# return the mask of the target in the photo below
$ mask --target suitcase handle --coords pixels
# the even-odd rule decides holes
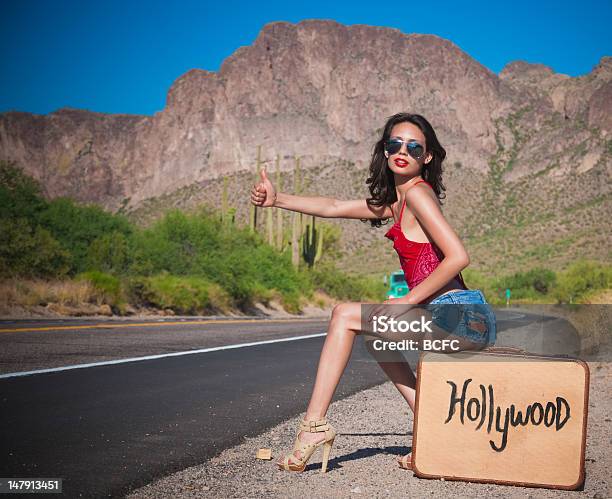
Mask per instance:
[[[482,351],[486,352],[495,353],[504,353],[523,354],[527,354],[528,352],[522,349],[515,347],[508,346],[500,347],[492,346],[494,347],[487,347],[482,350]]]
[[[578,360],[576,357],[569,354],[556,354],[552,355],[540,354],[535,354],[519,348],[517,347],[505,346],[499,347],[493,346],[491,347],[486,347],[481,350],[481,352],[497,354],[511,354],[527,356],[535,356],[553,359],[559,359]]]

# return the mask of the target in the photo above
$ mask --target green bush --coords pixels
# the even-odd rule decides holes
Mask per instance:
[[[327,263],[314,268],[309,272],[313,287],[323,290],[331,296],[339,300],[362,301],[381,301],[385,299],[386,285],[380,280],[369,277],[353,276],[344,273],[336,269],[332,263]]]
[[[569,266],[567,270],[561,273],[558,279],[557,285],[553,291],[553,295],[559,303],[570,303],[576,301],[592,292],[604,289],[609,289],[612,285],[612,266],[593,261],[587,260],[576,262]]]
[[[98,249],[98,254],[94,256],[94,262],[102,265],[101,270],[114,270],[118,263],[116,251],[109,251],[107,238],[112,234],[122,234],[126,239],[132,233],[132,227],[126,218],[108,213],[96,206],[81,206],[66,198],[59,198],[49,202],[42,197],[40,185],[21,171],[14,163],[0,161],[0,223],[2,227],[3,269],[9,268],[13,269],[13,275],[48,277],[54,277],[68,273],[72,274],[91,269],[92,263],[87,261],[89,252]]]
[[[179,314],[205,314],[226,308],[229,304],[228,296],[219,286],[201,277],[193,277],[175,276],[167,274],[161,274],[156,276],[132,278],[129,282],[130,294],[132,301],[141,305],[165,309],[170,309]]]
[[[117,274],[122,274],[127,271],[129,263],[128,239],[122,232],[114,231],[109,234],[105,234],[96,238],[91,244],[87,250],[86,267],[90,269],[98,269],[104,272],[109,272]]]
[[[37,224],[36,219],[48,204],[42,197],[39,183],[25,174],[12,162],[0,161],[0,276],[5,277],[17,276],[26,277],[61,277],[69,271],[70,253],[62,247],[49,230]]]
[[[0,161],[0,213],[2,218],[12,219],[19,218],[24,218],[29,221],[34,220],[37,216],[47,205],[46,201],[42,197],[40,184],[32,178],[24,174],[20,168],[18,168],[14,162]]]
[[[517,272],[509,276],[503,277],[495,281],[494,286],[497,290],[498,295],[502,295],[505,299],[505,290],[510,288],[512,298],[517,299],[537,299],[541,298],[549,293],[555,285],[556,281],[556,274],[551,270],[540,268],[536,268],[525,272]]]
[[[152,275],[163,271],[176,275],[203,274],[196,262],[199,255],[209,253],[222,251],[219,247],[219,232],[221,228],[220,224],[214,220],[204,217],[189,216],[182,212],[175,210],[169,212],[149,228],[141,231],[133,236],[131,249],[132,257],[131,272],[135,274]]]
[[[154,275],[164,272],[178,276],[200,276],[216,283],[227,291],[237,305],[243,307],[251,304],[258,299],[269,300],[271,290],[276,290],[286,302],[296,304],[297,296],[310,292],[310,281],[294,269],[287,253],[282,255],[263,242],[260,236],[238,227],[224,227],[217,218],[205,213],[190,215],[177,211],[171,211],[149,228],[133,235],[130,253],[130,273],[134,275]]]
[[[125,306],[125,299],[123,293],[121,282],[118,277],[99,271],[89,271],[77,275],[75,280],[87,280],[94,288],[98,295],[99,304],[107,304],[114,308],[121,308]]]
[[[97,239],[114,232],[121,233],[125,236],[129,236],[132,231],[131,225],[124,217],[108,213],[96,206],[81,206],[66,198],[57,198],[50,202],[46,208],[37,216],[37,222],[48,230],[72,255],[71,270],[76,273],[87,270],[87,260],[89,248]]]
[[[47,230],[38,226],[33,228],[25,218],[18,218],[14,219],[0,218],[0,277],[60,277],[68,273],[70,266],[70,255],[52,236]]]

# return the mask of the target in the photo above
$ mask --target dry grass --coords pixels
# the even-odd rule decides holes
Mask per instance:
[[[59,315],[65,316],[112,315],[113,311],[123,314],[152,309],[148,306],[141,309],[139,304],[114,303],[114,299],[103,290],[95,288],[89,281],[82,279],[54,281],[30,279],[12,279],[8,280],[0,280],[0,317],[17,317]],[[208,283],[208,308],[216,313],[227,314],[237,311],[233,308],[231,297],[222,287],[215,283]],[[274,300],[278,303],[282,302],[282,295],[273,289],[266,301]],[[173,307],[169,307],[163,312],[167,313]]]
[[[13,279],[0,281],[0,314],[5,315],[21,315],[18,311],[46,308],[51,311],[60,309],[70,315],[83,315],[83,313],[100,313],[98,309],[104,302],[104,298],[88,281],[66,280],[56,281]]]
[[[222,287],[215,283],[211,283],[209,290],[209,298],[211,306],[216,310],[222,313],[228,313],[232,310],[231,303],[231,298],[229,295]]]
[[[323,309],[332,307],[338,303],[338,300],[335,299],[324,293],[319,290],[316,290],[313,295],[313,304],[318,307]]]
[[[580,303],[591,304],[612,304],[612,289],[606,289],[604,290],[598,291],[584,298]]]

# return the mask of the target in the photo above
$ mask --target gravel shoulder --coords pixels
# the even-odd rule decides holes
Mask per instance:
[[[291,449],[301,414],[272,428],[268,431],[225,451],[199,466],[189,468],[134,491],[128,497],[133,499],[210,497],[228,498],[241,497],[402,497],[447,496],[472,498],[477,496],[496,497],[568,497],[585,496],[599,498],[610,497],[610,466],[611,420],[612,365],[606,362],[589,362],[591,376],[586,455],[586,480],[582,491],[565,491],[452,481],[419,479],[412,472],[400,469],[395,462],[396,455],[410,452],[412,433],[412,413],[393,385],[389,382],[332,403],[327,416],[338,431],[327,473],[320,474],[320,450],[318,450],[303,474],[278,471],[274,463],[278,457]],[[255,460],[257,448],[272,448],[273,461]]]

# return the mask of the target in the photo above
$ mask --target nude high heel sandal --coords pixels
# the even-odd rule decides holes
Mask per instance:
[[[325,474],[331,450],[336,434],[335,430],[324,418],[318,421],[310,420],[312,421],[303,420],[300,425],[296,438],[292,452],[284,457],[282,464],[278,464],[279,469],[289,471],[301,472],[305,470],[306,465],[318,447],[323,446],[323,455],[321,472]],[[325,433],[325,439],[319,442],[307,443],[299,440],[299,432],[301,431],[312,433]],[[302,457],[299,458],[294,455],[298,449]]]
[[[413,470],[412,461],[412,454],[408,454],[397,458],[397,461],[399,465],[399,467],[408,470]]]

